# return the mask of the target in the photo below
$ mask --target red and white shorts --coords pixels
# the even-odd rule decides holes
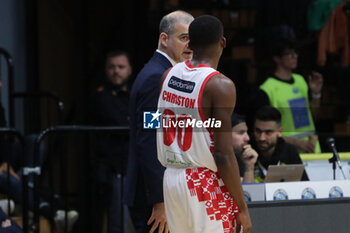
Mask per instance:
[[[166,213],[170,233],[232,233],[235,226],[235,217],[238,212],[238,208],[233,199],[224,185],[218,174],[206,168],[191,168],[187,169],[167,168],[164,175],[164,197]]]

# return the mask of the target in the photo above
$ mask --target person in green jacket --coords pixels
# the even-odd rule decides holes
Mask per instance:
[[[308,84],[305,80],[304,77],[292,71],[296,69],[298,61],[298,54],[295,49],[294,43],[290,40],[282,39],[274,44],[274,48],[272,52],[274,62],[276,67],[272,75],[267,78],[260,88],[255,104],[258,106],[270,105],[278,109],[282,115],[282,126],[284,130],[282,135],[287,142],[296,146],[301,152],[310,153],[317,153],[321,152],[310,107],[310,105],[314,106],[319,105],[323,83],[323,76],[319,73],[313,71],[308,78]]]

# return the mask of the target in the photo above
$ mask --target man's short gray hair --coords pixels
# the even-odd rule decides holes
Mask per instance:
[[[187,24],[191,23],[194,19],[192,15],[184,11],[182,11],[178,10],[170,13],[164,16],[160,22],[159,28],[159,32],[160,34],[164,32],[165,33],[169,35],[173,34],[175,23],[183,23]]]

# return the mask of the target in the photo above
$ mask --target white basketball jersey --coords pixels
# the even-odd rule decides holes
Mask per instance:
[[[182,168],[199,167],[207,167],[216,173],[217,169],[213,156],[214,145],[213,138],[213,134],[210,128],[215,123],[214,119],[205,119],[201,105],[201,101],[205,84],[214,75],[220,73],[207,65],[192,66],[189,61],[176,64],[168,73],[163,83],[158,102],[158,110],[162,113],[161,122],[161,127],[157,132],[157,146],[158,158],[162,165],[166,167]]]

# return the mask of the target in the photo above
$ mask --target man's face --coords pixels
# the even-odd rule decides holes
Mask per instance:
[[[247,132],[248,129],[246,124],[247,123],[243,122],[232,127],[232,137],[234,152],[237,154],[241,154],[243,151],[243,146],[248,144],[249,140],[250,140],[249,136]]]
[[[298,53],[293,49],[286,49],[281,56],[277,57],[275,57],[275,61],[277,64],[278,65],[284,68],[289,70],[293,70],[297,68],[298,58]]]
[[[257,146],[261,152],[266,152],[270,150],[276,146],[277,141],[278,137],[282,137],[282,129],[279,124],[274,121],[264,121],[256,120],[254,126],[254,136],[256,143]]]
[[[182,62],[186,60],[191,59],[192,55],[192,50],[190,50],[188,46],[189,38],[188,32],[189,24],[178,22],[174,24],[174,30],[172,34],[168,35],[167,46],[167,53],[176,63]]]
[[[106,62],[105,70],[108,81],[112,84],[122,86],[126,84],[131,74],[132,70],[127,57],[123,55],[118,56],[110,57],[109,57]]]

